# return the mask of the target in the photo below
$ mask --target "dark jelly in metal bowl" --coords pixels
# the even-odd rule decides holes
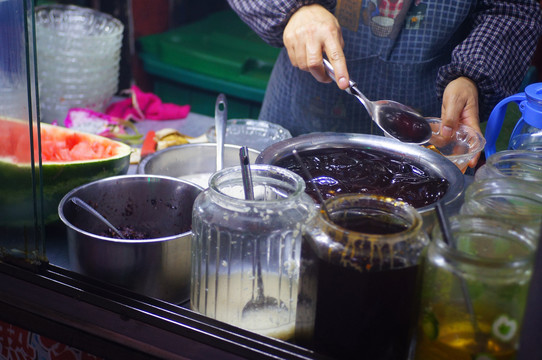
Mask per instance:
[[[295,148],[308,167],[313,166],[312,176],[316,178],[316,182],[325,196],[330,197],[334,194],[356,192],[389,196],[411,203],[420,213],[424,221],[424,227],[429,231],[436,222],[435,211],[435,203],[438,199],[445,204],[451,214],[459,210],[465,185],[464,176],[454,164],[444,157],[424,147],[400,142],[380,136],[343,133],[311,133],[282,141],[267,148],[256,159],[257,163],[269,164],[287,167],[303,176],[302,172],[293,160],[292,152]],[[409,183],[410,177],[424,180],[419,184]],[[337,179],[344,180],[342,184],[337,185]],[[307,184],[307,190],[313,189],[313,185]],[[349,172],[354,168],[357,173]],[[360,161],[359,156],[366,157]],[[400,183],[406,178],[405,184]]]

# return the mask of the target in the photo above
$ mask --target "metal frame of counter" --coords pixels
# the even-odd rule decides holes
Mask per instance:
[[[284,342],[252,333],[211,319],[179,306],[133,293],[107,284],[101,283],[47,263],[38,269],[27,269],[0,262],[0,320],[50,338],[65,345],[72,346],[99,357],[110,358],[148,359],[152,358],[173,359],[317,359],[322,357],[306,349]]]

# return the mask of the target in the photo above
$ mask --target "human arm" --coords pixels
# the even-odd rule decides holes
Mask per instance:
[[[336,4],[336,0],[227,0],[230,6],[248,26],[252,28],[262,39],[271,45],[277,47],[284,47],[283,36],[284,29],[290,18],[298,9],[306,5],[315,4],[319,4],[332,12]]]
[[[322,64],[323,54],[325,53],[333,66],[341,89],[345,89],[348,85],[348,74],[342,49],[344,45],[339,24],[332,12],[336,4],[336,0],[303,0],[299,1],[291,0],[228,0],[229,4],[248,25],[265,41],[274,46],[285,46],[292,65],[309,72],[319,81],[324,82],[332,81],[327,75]]]
[[[475,120],[479,112],[479,118],[485,120],[498,101],[517,92],[520,84],[528,67],[538,39],[542,33],[542,17],[539,3],[535,0],[482,0],[473,14],[472,23],[472,30],[465,40],[454,49],[451,62],[439,70],[437,82],[437,93],[443,99],[442,114],[443,125],[455,130],[461,122],[479,128]],[[472,88],[475,83],[476,91]]]
[[[349,80],[345,57],[343,52],[344,42],[342,36],[342,32],[338,21],[333,14],[319,4],[312,4],[300,8],[292,15],[285,28],[283,36],[284,44],[287,50],[292,65],[310,73],[320,82],[330,82],[331,80],[324,69],[323,62],[323,58],[324,52],[334,69],[334,73],[338,86],[343,90],[347,88],[349,84]]]
[[[473,128],[480,133],[479,117],[478,90],[476,84],[470,79],[466,77],[459,77],[449,82],[444,91],[441,114],[442,124],[441,133],[444,138],[450,138],[455,128],[460,124],[464,124]],[[467,164],[471,167],[475,167],[478,161],[480,154],[477,155]]]

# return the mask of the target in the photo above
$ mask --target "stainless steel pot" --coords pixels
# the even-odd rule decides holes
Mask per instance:
[[[170,147],[157,152],[144,158],[140,163],[137,170],[138,174],[153,174],[170,176],[184,179],[197,184],[205,188],[208,187],[208,180],[212,174],[216,171],[216,143],[198,143],[196,144],[189,144]],[[228,144],[224,144],[224,167],[238,166],[240,164],[239,155],[239,150],[242,146]],[[260,152],[249,148],[249,157],[253,164]]]
[[[292,154],[292,150],[296,149],[300,153],[304,151],[333,148],[360,148],[380,150],[396,156],[401,156],[413,164],[418,165],[440,177],[447,179],[449,183],[449,187],[441,201],[445,204],[449,214],[458,212],[462,202],[465,186],[464,174],[454,164],[443,156],[423,147],[404,143],[380,136],[348,133],[311,133],[282,141],[272,145],[262,151],[256,160],[256,163],[275,165],[280,160]],[[435,205],[431,204],[417,209],[423,217],[424,227],[429,233],[437,221],[435,209]]]
[[[127,175],[107,178],[86,184],[74,189],[64,196],[59,205],[58,212],[67,229],[70,268],[74,271],[149,296],[175,303],[180,303],[189,299],[191,264],[190,260],[191,224],[193,202],[203,189],[189,182],[169,177],[150,175]],[[116,227],[129,227],[147,234],[148,238],[137,240],[122,240],[109,237],[106,226],[70,201],[71,196],[77,196],[92,206],[108,219]]]

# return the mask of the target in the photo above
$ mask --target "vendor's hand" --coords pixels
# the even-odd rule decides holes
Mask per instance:
[[[451,136],[456,131],[460,124],[464,124],[469,126],[480,132],[479,119],[478,92],[476,84],[470,79],[466,77],[459,77],[448,84],[444,91],[441,113],[442,124],[441,133],[445,138]],[[469,167],[475,167],[478,161],[480,154],[479,154],[469,162]]]
[[[324,69],[323,62],[323,53],[325,53],[328,59],[333,66],[338,86],[343,90],[349,86],[349,78],[345,58],[343,51],[344,43],[340,26],[335,16],[322,6],[317,4],[303,6],[292,15],[285,28],[283,35],[283,40],[289,56],[292,65],[310,73],[320,82],[330,82],[331,80]]]

